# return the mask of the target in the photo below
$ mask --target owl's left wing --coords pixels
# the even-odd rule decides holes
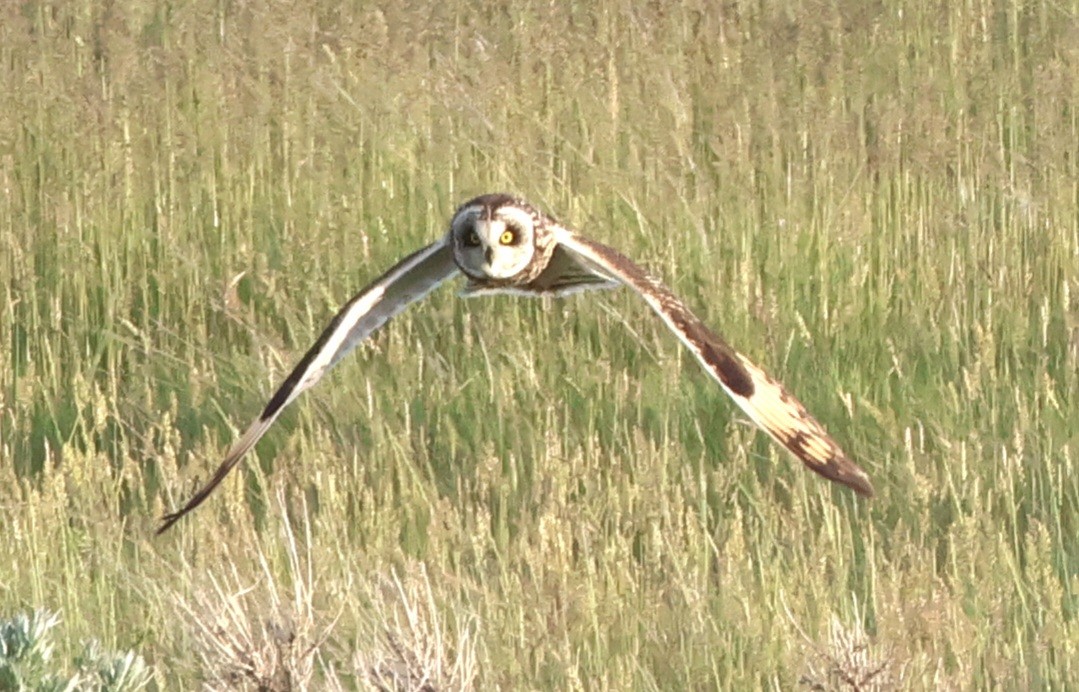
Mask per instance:
[[[852,461],[797,399],[779,383],[711,331],[664,285],[616,250],[560,227],[555,230],[557,243],[599,274],[614,278],[636,291],[669,327],[709,373],[760,428],[789,450],[813,471],[831,480],[845,485],[868,498],[874,494],[868,475]]]
[[[213,477],[179,510],[165,516],[157,534],[162,533],[204,501],[238,462],[260,439],[287,405],[302,392],[316,384],[330,368],[362,341],[413,302],[423,297],[457,272],[448,235],[442,239],[404,258],[374,282],[356,295],[341,309],[277,390],[260,415],[233,445]]]

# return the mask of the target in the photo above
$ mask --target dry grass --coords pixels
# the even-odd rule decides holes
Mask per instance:
[[[886,683],[912,688],[1066,689],[1079,685],[1079,476],[1075,420],[1079,420],[1079,9],[1074,2],[679,4],[454,3],[433,7],[119,0],[111,3],[9,3],[0,8],[0,522],[0,600],[7,612],[62,611],[69,652],[85,639],[144,654],[168,689],[207,684],[325,685],[505,689],[730,689]],[[190,493],[343,301],[394,260],[441,233],[453,206],[474,193],[514,190],[591,235],[615,244],[667,279],[710,324],[784,380],[871,475],[880,495],[868,504],[809,475],[746,424],[661,326],[626,292],[556,302],[460,301],[447,289],[400,317],[291,410],[215,498],[161,541],[151,537],[156,518]]]
[[[208,585],[194,588],[192,596],[177,594],[177,605],[196,642],[208,688],[215,690],[254,689],[270,692],[287,692],[310,689],[320,647],[331,633],[332,622],[320,627],[315,610],[312,590],[317,586],[313,582],[309,554],[301,554],[298,539],[286,520],[281,532],[287,555],[287,570],[279,578],[271,567],[265,554],[260,551],[255,555],[262,572],[257,583],[247,585],[234,560],[222,564],[223,575],[211,570],[203,577]]]
[[[275,569],[272,557],[258,544],[253,557],[261,569],[256,582],[249,583],[236,567],[247,560],[234,558],[193,578],[195,583],[174,595],[181,619],[199,655],[204,687],[215,690],[250,689],[278,692],[312,689],[344,690],[359,687],[376,690],[470,690],[477,674],[475,621],[465,620],[452,632],[444,621],[428,575],[422,563],[363,584],[349,584],[347,607],[358,626],[349,646],[332,643],[336,623],[341,619],[346,603],[332,613],[322,613],[317,604],[321,600],[310,547],[309,516],[301,514],[299,531],[289,522],[283,494],[278,493],[278,506],[282,513],[279,537],[286,559],[285,569]]]
[[[376,690],[421,690],[425,692],[473,689],[478,672],[477,663],[475,622],[465,621],[448,639],[428,574],[422,565],[418,565],[403,576],[394,573],[373,596],[369,618],[372,630],[355,654],[353,664],[357,677]]]
[[[875,644],[860,624],[847,625],[834,616],[829,626],[829,635],[826,641],[818,643],[803,631],[799,631],[809,651],[804,672],[799,681],[801,686],[815,691],[838,690],[848,690],[852,692],[882,692],[888,690],[901,690],[910,687],[907,672],[910,662],[901,659],[895,650],[882,650],[882,646]]]

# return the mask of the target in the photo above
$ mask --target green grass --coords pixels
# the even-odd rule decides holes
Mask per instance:
[[[440,9],[355,9],[341,3],[114,2],[6,3],[0,15],[0,615],[49,609],[64,616],[58,645],[71,655],[88,639],[143,655],[164,690],[277,675],[273,686],[418,686],[425,670],[438,688],[524,689],[1069,688],[1079,684],[1079,6],[1074,2],[735,3],[676,6],[449,3]],[[460,201],[496,189],[519,193],[586,234],[617,246],[663,277],[711,326],[789,385],[872,477],[879,496],[869,503],[822,481],[753,429],[644,306],[625,291],[553,302],[495,298],[462,302],[447,288],[401,316],[297,403],[210,502],[163,538],[152,537],[157,517],[180,504],[206,476],[342,302],[398,258],[439,236]]]

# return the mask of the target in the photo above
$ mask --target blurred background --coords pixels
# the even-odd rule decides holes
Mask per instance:
[[[1076,2],[486,2],[424,3],[116,0],[109,2],[7,2],[0,11],[0,560],[0,618],[52,655],[0,661],[2,680],[95,678],[107,689],[357,689],[830,689],[1067,688],[1079,683],[1079,12]],[[703,320],[790,388],[872,477],[878,496],[869,502],[810,473],[753,427],[638,299],[625,290],[547,302],[502,297],[462,301],[449,286],[394,320],[298,402],[207,503],[162,538],[152,536],[159,516],[186,501],[345,301],[396,261],[444,232],[455,207],[472,196],[496,190],[520,194],[581,233],[618,247],[666,281]]]

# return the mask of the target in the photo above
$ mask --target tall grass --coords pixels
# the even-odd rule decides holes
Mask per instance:
[[[59,609],[71,652],[88,638],[145,656],[163,688],[244,684],[498,688],[1067,688],[1079,683],[1079,43],[1076,2],[726,3],[452,3],[428,6],[125,1],[5,4],[0,11],[0,603],[4,613]],[[868,504],[810,474],[753,429],[629,292],[551,302],[491,299],[463,302],[444,289],[396,320],[293,408],[218,494],[170,535],[154,540],[155,518],[187,497],[344,300],[402,255],[439,236],[458,202],[493,189],[518,192],[585,233],[636,256],[738,347],[783,379],[873,477],[879,496]],[[302,674],[248,678],[214,653],[221,641],[248,642],[249,658]]]

